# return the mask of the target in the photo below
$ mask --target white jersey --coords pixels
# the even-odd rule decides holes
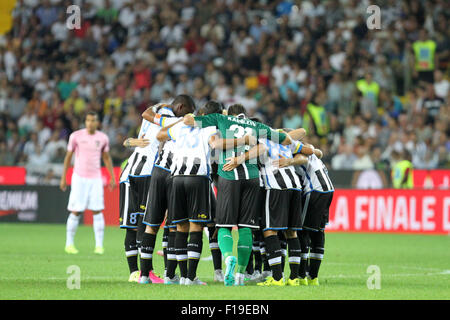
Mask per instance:
[[[168,130],[169,137],[174,143],[174,149],[175,151],[171,171],[173,176],[182,175],[187,175],[210,176],[211,170],[211,150],[209,143],[211,136],[217,133],[216,127],[208,127],[204,128],[192,127],[179,123]]]
[[[308,161],[306,165],[296,166],[296,170],[301,178],[304,193],[308,193],[312,191],[325,192],[334,192],[334,187],[328,175],[328,170],[320,159],[314,154],[313,154],[308,157]]]
[[[150,143],[145,147],[136,147],[133,153],[129,158],[126,166],[122,172],[120,178],[120,182],[127,182],[129,176],[135,177],[138,176],[147,176],[151,175],[155,161],[158,155],[159,142],[156,138],[156,136],[161,129],[161,126],[167,126],[177,121],[171,109],[167,108],[161,108],[157,113],[165,116],[160,118],[160,126],[143,119],[141,125],[138,138],[144,139],[148,139]]]
[[[300,152],[303,146],[303,144],[295,140],[292,144],[284,146],[271,141],[267,139],[259,139],[260,143],[266,146],[267,150],[267,154],[264,160],[263,165],[261,168],[261,172],[263,177],[264,183],[266,189],[275,189],[279,190],[294,189],[301,190],[301,182],[297,174],[296,174],[294,166],[289,166],[281,168],[276,167],[273,165],[273,161],[283,158],[293,158],[293,155]]]

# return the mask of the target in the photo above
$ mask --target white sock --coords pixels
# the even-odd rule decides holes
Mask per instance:
[[[94,215],[93,216],[93,226],[95,237],[96,247],[103,247],[104,229],[105,225],[103,213],[99,213]]]
[[[70,213],[68,219],[67,218],[66,231],[66,246],[73,245],[74,243],[74,238],[79,224],[80,216],[77,216],[72,213]]]

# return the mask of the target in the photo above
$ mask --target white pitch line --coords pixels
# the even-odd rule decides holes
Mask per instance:
[[[436,271],[441,271],[441,269],[435,268],[428,268],[413,266],[407,266],[393,265],[392,267],[405,269],[409,269],[425,271],[433,271],[438,272]],[[339,265],[358,266],[367,267],[371,264],[356,263],[332,262],[325,262],[324,260],[323,264],[326,265]]]
[[[380,277],[403,277],[426,276],[450,275],[450,270],[442,270],[444,271],[429,273],[399,273],[401,274],[382,273]],[[338,278],[367,278],[367,274],[356,274],[352,275],[344,274],[327,274],[322,277],[322,279],[333,278],[331,279]],[[125,281],[127,277],[118,277],[96,276],[87,276],[81,278],[81,281],[96,280],[108,280]],[[67,280],[67,278],[63,277],[35,278],[37,277],[24,277],[19,280],[53,280],[58,281],[63,280]],[[201,277],[205,280],[212,281],[214,277]],[[12,278],[4,278],[1,280],[16,280],[18,279]]]

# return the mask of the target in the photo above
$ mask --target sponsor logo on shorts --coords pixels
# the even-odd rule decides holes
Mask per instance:
[[[205,214],[198,214],[198,218],[206,219],[207,217],[207,215]]]

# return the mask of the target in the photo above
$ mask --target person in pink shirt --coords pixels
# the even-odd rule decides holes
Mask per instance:
[[[60,189],[65,192],[67,188],[66,174],[72,159],[73,154],[75,154],[74,167],[72,178],[71,190],[69,198],[68,209],[70,212],[67,222],[66,244],[65,251],[70,254],[75,254],[79,252],[74,245],[75,234],[79,223],[80,215],[87,209],[93,211],[93,225],[96,243],[94,252],[98,254],[104,254],[103,241],[105,224],[102,210],[104,209],[103,186],[101,172],[101,160],[102,158],[111,178],[109,184],[110,189],[114,189],[116,185],[111,158],[109,154],[109,140],[106,134],[97,130],[99,123],[97,114],[94,112],[88,112],[85,118],[85,122],[86,128],[75,131],[70,136],[64,163],[64,168],[60,183]]]

